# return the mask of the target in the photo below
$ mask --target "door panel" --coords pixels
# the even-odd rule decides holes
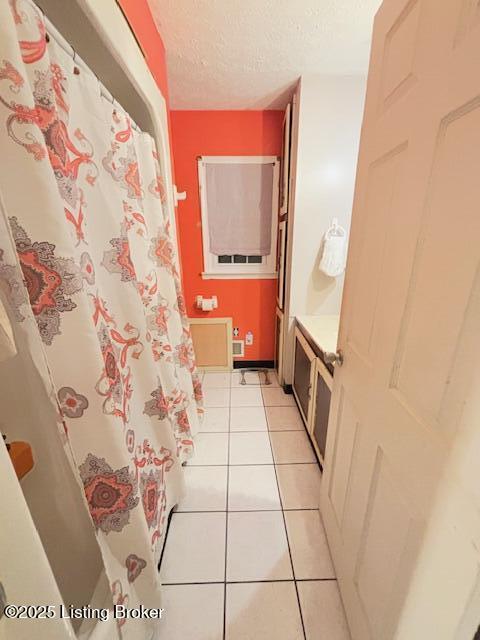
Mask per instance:
[[[414,69],[414,64],[417,40],[419,18],[420,18],[420,0],[413,0],[407,4],[388,32],[385,41],[385,52],[381,94],[384,108],[388,108],[394,101],[402,96],[416,80]]]
[[[336,422],[337,426],[333,448],[333,456],[328,493],[333,510],[336,517],[337,525],[342,532],[343,524],[344,509],[351,476],[352,457],[359,425],[355,411],[350,401],[345,396],[343,389],[339,389],[339,398],[338,416]]]
[[[382,271],[382,265],[384,261],[387,239],[388,223],[398,190],[398,178],[406,152],[407,145],[403,144],[388,152],[372,164],[368,180],[366,203],[366,225],[370,232],[364,236],[358,265],[355,274],[353,313],[348,339],[351,345],[366,362],[372,363],[372,341],[376,335],[374,331]]]
[[[383,631],[388,624],[388,610],[392,603],[392,595],[398,585],[399,572],[409,548],[410,531],[413,527],[413,521],[408,502],[404,497],[400,483],[395,480],[383,451],[379,446],[376,455],[374,469],[369,489],[366,514],[361,535],[361,542],[355,568],[354,581],[373,637],[382,637]]]
[[[348,262],[338,343],[344,354],[344,365],[335,372],[322,487],[322,512],[353,640],[471,640],[477,627],[480,604],[480,492],[477,473],[480,456],[480,193],[480,13],[478,0],[385,0],[376,17],[357,175]]]
[[[465,241],[478,245],[480,241],[480,217],[478,213],[480,197],[480,103],[475,102],[462,106],[442,122],[439,130],[432,175],[427,195],[423,222],[413,266],[404,316],[400,330],[400,339],[394,364],[391,386],[398,389],[413,412],[432,422],[436,422],[455,356],[456,348],[475,279],[478,263],[478,253],[466,251],[460,258],[458,252],[451,249],[457,235],[459,242]],[[432,318],[436,319],[437,343],[428,339],[431,332]],[[446,302],[451,308],[449,314],[441,313]],[[426,387],[422,382],[429,375],[430,384]],[[437,260],[440,253],[443,260]]]

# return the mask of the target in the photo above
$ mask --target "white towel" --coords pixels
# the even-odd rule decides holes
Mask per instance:
[[[345,269],[347,249],[347,236],[346,232],[342,227],[338,225],[336,219],[334,219],[331,226],[325,234],[323,240],[323,251],[319,266],[320,271],[331,277],[335,277],[341,275]]]

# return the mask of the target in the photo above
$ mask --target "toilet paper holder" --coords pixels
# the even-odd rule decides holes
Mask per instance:
[[[212,296],[209,298],[204,297],[201,295],[197,295],[195,300],[196,302],[196,307],[201,310],[206,311],[210,311],[218,308],[218,301],[217,296]]]

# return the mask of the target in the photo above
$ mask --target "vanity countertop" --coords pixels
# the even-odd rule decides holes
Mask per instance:
[[[302,315],[295,318],[303,330],[318,347],[322,352],[335,352],[337,348],[339,325],[339,315]]]

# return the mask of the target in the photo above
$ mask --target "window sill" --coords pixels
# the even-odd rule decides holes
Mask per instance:
[[[231,273],[207,272],[202,272],[201,275],[203,280],[216,279],[226,279],[230,280],[239,279],[277,279],[277,273],[255,272],[251,272],[241,273],[237,272]]]

